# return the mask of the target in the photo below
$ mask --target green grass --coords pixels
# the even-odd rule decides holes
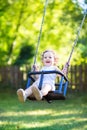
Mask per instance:
[[[28,100],[24,103],[20,103],[17,98],[16,94],[9,92],[5,93],[1,93],[0,96],[0,130],[87,130],[87,98],[86,94],[81,94],[68,96],[68,98],[64,101],[57,100],[52,102],[53,103],[49,104],[45,101],[32,101]]]

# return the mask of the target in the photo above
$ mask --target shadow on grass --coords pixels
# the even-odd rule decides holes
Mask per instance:
[[[6,93],[8,94],[1,94],[0,97],[0,130],[73,130],[75,127],[75,130],[82,130],[82,129],[86,130],[87,128],[87,104],[86,99],[87,96],[72,97],[72,99],[69,99],[65,101],[54,101],[50,104],[44,101],[39,102],[35,101],[27,101],[27,102],[23,104],[19,103],[19,102],[16,95],[14,94],[10,94]]]
[[[14,124],[13,122],[13,124],[8,122],[8,124],[3,124],[5,125],[0,126],[0,130],[74,130],[72,129],[78,130],[78,129],[82,130],[82,128],[85,130],[87,129],[87,127],[83,127],[86,126],[87,122],[87,121],[83,121],[85,120],[81,121],[75,121],[67,124],[61,123],[63,124],[57,123],[52,124],[54,125],[46,126],[48,125],[41,126],[37,125],[39,126],[34,126],[34,123],[33,126],[30,127],[28,123],[27,127],[25,123],[25,125],[22,125],[22,123],[18,124]],[[74,122],[74,126],[73,124]]]

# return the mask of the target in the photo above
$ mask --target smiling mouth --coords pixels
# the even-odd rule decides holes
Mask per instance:
[[[45,62],[48,63],[50,63],[50,61]]]

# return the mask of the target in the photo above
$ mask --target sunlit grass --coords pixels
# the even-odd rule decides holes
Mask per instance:
[[[41,102],[33,101],[29,101],[29,100],[24,103],[20,103],[18,100],[16,95],[11,93],[7,93],[7,94],[4,93],[0,95],[0,130],[79,130],[86,130],[87,128],[87,99],[86,94],[83,95],[69,96],[69,98],[64,101],[54,101],[50,104],[49,104],[45,101],[39,101]]]

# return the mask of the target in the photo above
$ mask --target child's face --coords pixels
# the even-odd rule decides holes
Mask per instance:
[[[43,63],[45,66],[49,66],[54,65],[54,56],[52,52],[45,52],[43,56],[43,60],[42,58]]]

